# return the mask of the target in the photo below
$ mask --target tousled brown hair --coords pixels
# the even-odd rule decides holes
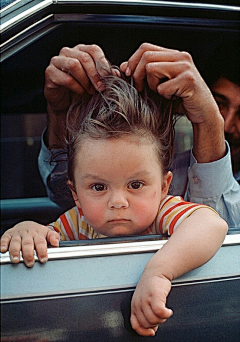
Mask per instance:
[[[128,134],[135,134],[141,137],[145,137],[155,144],[159,161],[162,167],[163,174],[167,173],[171,165],[173,153],[174,129],[174,114],[179,103],[177,100],[167,100],[162,98],[148,89],[141,93],[138,92],[134,86],[130,84],[127,80],[117,76],[109,75],[102,77],[104,88],[103,92],[96,92],[92,95],[84,96],[69,109],[67,120],[67,136],[68,158],[68,176],[70,181],[74,182],[74,172],[76,161],[76,155],[83,140],[89,137],[93,139],[115,139]]]

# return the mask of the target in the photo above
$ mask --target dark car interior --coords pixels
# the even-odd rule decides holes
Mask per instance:
[[[47,194],[38,170],[37,159],[40,148],[41,135],[46,125],[46,105],[43,93],[44,81],[44,70],[48,65],[52,56],[57,55],[63,46],[72,47],[79,43],[90,44],[96,43],[105,51],[106,55],[111,62],[118,65],[129,57],[141,43],[148,42],[166,47],[187,51],[191,53],[198,68],[205,78],[204,67],[208,57],[216,46],[227,41],[239,39],[239,23],[236,11],[227,12],[208,9],[182,8],[171,6],[142,6],[100,5],[75,5],[52,5],[4,31],[2,35],[1,92],[1,232],[21,220],[32,219],[47,223],[57,218],[60,211],[58,207],[47,198]],[[179,131],[177,147],[181,145],[184,139],[185,130]]]

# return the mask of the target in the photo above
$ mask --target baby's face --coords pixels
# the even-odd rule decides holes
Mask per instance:
[[[117,236],[146,234],[148,228],[154,220],[158,212],[160,201],[166,196],[171,179],[171,175],[163,177],[160,163],[159,163],[153,143],[147,141],[139,138],[133,135],[116,139],[109,139],[95,140],[88,138],[82,144],[77,154],[76,167],[74,174],[76,194],[75,199],[77,206],[81,207],[86,220],[97,232],[110,237]]]

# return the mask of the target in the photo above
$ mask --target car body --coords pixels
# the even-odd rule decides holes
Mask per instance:
[[[150,338],[139,337],[130,327],[130,303],[133,292],[147,262],[159,248],[163,246],[167,240],[155,236],[147,240],[134,239],[126,241],[102,241],[92,240],[87,244],[76,246],[55,248],[49,249],[49,261],[43,265],[37,261],[31,270],[22,263],[15,265],[11,264],[8,254],[2,255],[1,266],[1,321],[2,341],[130,341],[143,341]],[[180,277],[172,282],[172,289],[167,301],[168,307],[172,308],[174,313],[164,324],[159,326],[156,336],[150,339],[154,341],[237,341],[240,335],[240,234],[227,235],[223,245],[217,253],[207,264]]]
[[[118,1],[18,0],[1,7],[1,79],[3,86],[1,94],[2,160],[1,193],[1,232],[22,220],[35,220],[45,224],[56,219],[62,210],[48,199],[37,169],[37,155],[40,147],[41,133],[45,126],[46,105],[43,97],[44,71],[53,55],[57,55],[63,46],[73,46],[79,43],[91,44],[95,43],[101,46],[112,63],[117,64],[127,59],[139,45],[145,41],[190,52],[200,71],[204,70],[204,64],[216,45],[232,39],[239,39],[239,18],[240,8],[237,1],[203,1],[199,3],[187,1],[156,1],[146,0]],[[167,237],[149,236],[96,240],[62,243],[60,248],[49,248],[49,261],[43,265],[37,261],[32,269],[28,269],[22,261],[17,265],[11,264],[8,253],[1,255],[1,341],[146,341],[151,339],[138,336],[131,328],[129,322],[131,297],[146,264],[153,254],[167,242]],[[240,336],[240,229],[230,229],[222,247],[208,263],[174,280],[172,289],[168,299],[168,306],[173,309],[174,315],[160,327],[152,341],[238,341]],[[184,126],[178,136],[186,133]]]

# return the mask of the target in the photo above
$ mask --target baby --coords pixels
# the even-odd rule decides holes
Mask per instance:
[[[140,94],[126,81],[117,76],[108,75],[103,78],[104,90],[88,97],[84,96],[68,111],[68,181],[76,206],[60,217],[56,222],[46,226],[33,222],[23,222],[6,231],[1,238],[1,252],[9,251],[12,262],[19,263],[21,250],[25,264],[30,268],[34,263],[34,247],[36,250],[39,261],[43,263],[47,261],[47,243],[53,246],[59,246],[59,240],[72,240],[122,236],[156,234],[167,234],[172,235],[168,242],[157,252],[147,264],[134,293],[131,305],[131,326],[139,334],[145,336],[154,336],[159,324],[165,322],[172,314],[172,310],[166,307],[166,300],[171,288],[171,280],[202,265],[212,258],[222,244],[228,228],[226,222],[219,217],[217,213],[207,206],[186,202],[179,197],[168,196],[168,190],[173,176],[169,170],[172,158],[174,134],[174,115],[176,101],[163,101],[157,105],[145,92]]]

